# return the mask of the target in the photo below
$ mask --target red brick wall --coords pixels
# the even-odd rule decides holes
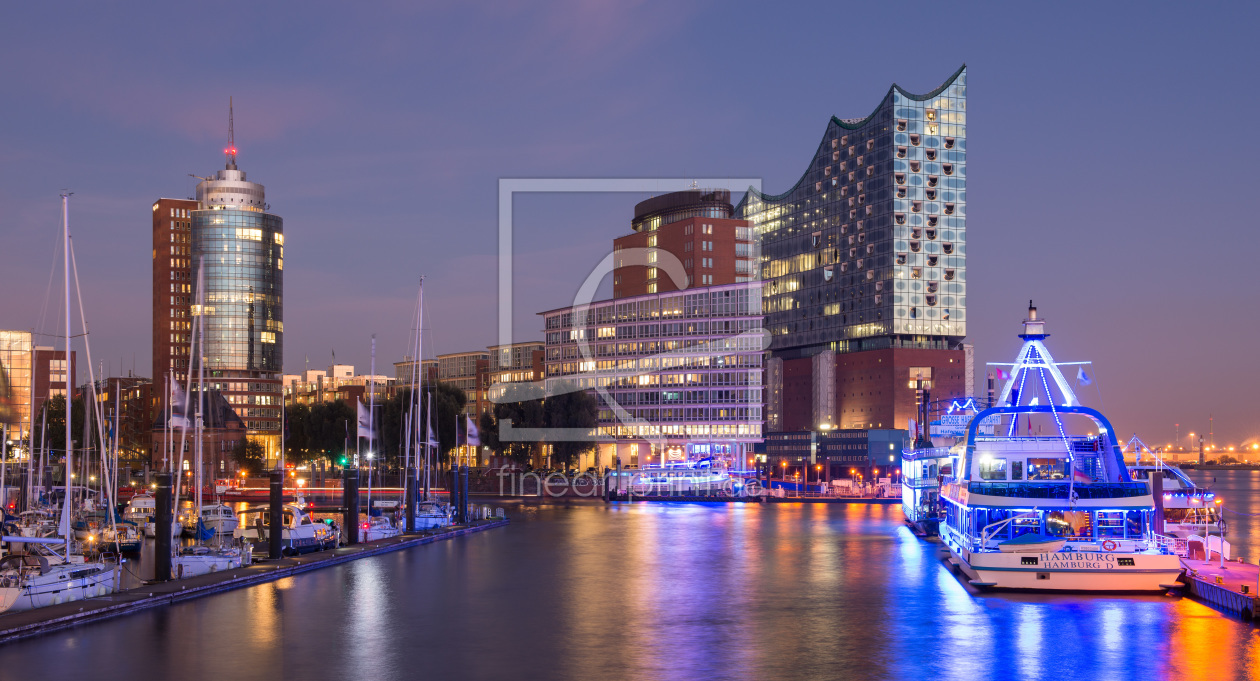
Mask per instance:
[[[749,222],[742,220],[695,217],[666,225],[654,232],[638,232],[614,239],[614,249],[647,248],[649,235],[657,236],[656,248],[673,255],[685,266],[688,282],[677,284],[658,266],[657,293],[680,290],[684,286],[716,285],[736,283],[736,227],[745,227]],[[626,266],[614,269],[614,299],[647,294],[647,266]],[[713,234],[702,234],[701,225],[713,225]],[[713,268],[701,267],[703,258],[713,259]],[[713,242],[713,251],[701,250],[704,241]],[[711,284],[701,284],[701,275],[713,276]],[[665,264],[663,256],[657,265]],[[687,243],[691,243],[691,250],[687,250]]]
[[[813,428],[813,358],[783,360],[783,399],[782,430],[787,431],[809,430]]]

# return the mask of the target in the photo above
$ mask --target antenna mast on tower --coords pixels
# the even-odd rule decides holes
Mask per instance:
[[[234,143],[234,128],[233,101],[230,95],[229,102],[229,146],[224,150],[227,157],[226,169],[231,170],[236,170],[236,156],[237,150]]]

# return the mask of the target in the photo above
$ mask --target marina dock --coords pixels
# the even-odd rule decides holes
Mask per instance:
[[[1220,560],[1193,560],[1182,557],[1181,562],[1185,570],[1182,580],[1187,586],[1187,594],[1191,597],[1244,620],[1253,620],[1260,605],[1257,598],[1258,579],[1260,579],[1260,566],[1248,563],[1225,561],[1222,567]]]
[[[259,559],[251,565],[195,577],[145,585],[104,596],[24,611],[0,615],[0,643],[52,632],[81,624],[133,613],[150,608],[179,602],[263,583],[322,568],[505,526],[510,522],[506,518],[498,518],[447,528],[440,532],[406,535],[278,560]]]

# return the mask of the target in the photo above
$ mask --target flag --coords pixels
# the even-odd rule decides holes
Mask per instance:
[[[192,425],[187,416],[188,406],[188,401],[187,396],[176,381],[171,381],[171,387],[170,404],[171,414],[169,422],[170,427],[175,428],[188,428]]]
[[[371,413],[366,404],[361,402],[357,402],[357,417],[359,437],[366,437],[372,440],[373,434]]]
[[[13,399],[7,373],[2,365],[0,367],[0,422],[8,423],[16,420],[15,400]]]
[[[999,380],[1010,380],[1011,376],[1010,372],[999,368],[997,371],[997,376]]]
[[[1080,384],[1088,386],[1092,384],[1092,380],[1090,376],[1084,371],[1083,366],[1078,366],[1077,379]]]
[[[1073,470],[1073,482],[1089,483],[1093,482],[1092,478],[1086,473],[1072,464]]]
[[[466,427],[465,445],[478,446],[480,445],[479,432],[477,427],[471,418],[465,415]]]

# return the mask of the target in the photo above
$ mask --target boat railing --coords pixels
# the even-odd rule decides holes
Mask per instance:
[[[1171,537],[1162,535],[1155,535],[1155,540],[1158,547],[1170,553],[1183,557],[1189,554],[1189,540],[1184,538]]]
[[[1138,497],[1151,494],[1145,483],[1078,483],[1072,486],[1067,482],[977,482],[973,481],[968,483],[968,493],[1001,497],[1016,497],[1040,499],[1068,499],[1069,489],[1076,494],[1077,499],[1105,499]]]

